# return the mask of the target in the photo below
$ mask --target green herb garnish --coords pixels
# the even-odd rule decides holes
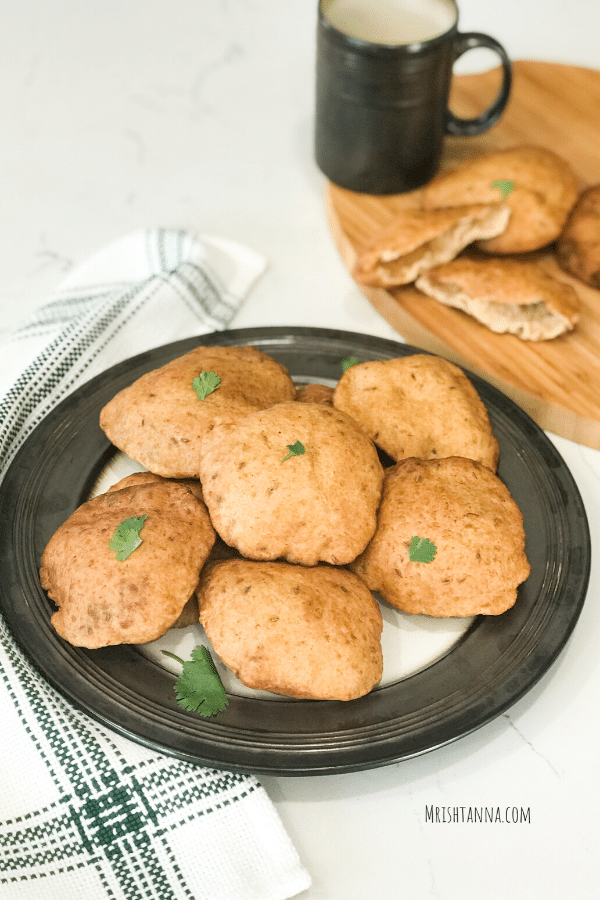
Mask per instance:
[[[432,562],[435,557],[437,552],[437,548],[435,544],[427,538],[421,538],[417,536],[412,536],[409,548],[409,557],[410,561],[428,563]]]
[[[183,670],[174,687],[177,701],[181,707],[188,711],[199,713],[202,717],[209,717],[227,708],[229,702],[211,655],[206,646],[198,645],[192,652],[192,660],[184,661],[174,654],[168,651],[162,651],[166,655],[177,661],[183,666]]]
[[[120,561],[127,559],[130,554],[142,543],[140,532],[148,515],[143,515],[124,519],[118,526],[109,544],[109,548],[116,552],[116,559]]]
[[[192,382],[192,387],[200,400],[204,400],[207,396],[213,392],[219,387],[221,380],[219,376],[213,371],[202,371],[199,376],[195,377]]]
[[[297,456],[302,455],[306,452],[305,448],[301,442],[298,439],[295,443],[286,445],[289,452],[281,459],[281,463],[286,460],[293,456]]]
[[[508,195],[514,188],[514,182],[506,180],[498,180],[492,182],[490,186],[494,188],[498,188],[501,193],[501,200],[505,200]]]
[[[343,372],[345,372],[351,367],[359,363],[361,361],[355,356],[349,356],[351,357],[344,358],[341,362],[341,367]]]

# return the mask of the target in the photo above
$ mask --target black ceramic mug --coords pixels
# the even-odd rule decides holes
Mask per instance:
[[[427,182],[438,170],[445,134],[476,135],[490,128],[499,118],[508,101],[512,76],[511,62],[499,41],[479,32],[459,33],[456,0],[320,0],[318,9],[316,83],[315,158],[320,169],[332,182],[354,191],[376,194],[400,193],[417,188]],[[475,119],[460,119],[448,109],[453,64],[465,51],[483,46],[498,54],[503,72],[502,86],[492,105]]]

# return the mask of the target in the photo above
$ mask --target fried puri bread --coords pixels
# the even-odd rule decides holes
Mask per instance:
[[[502,481],[486,467],[472,460],[457,457],[438,460],[404,459],[386,472],[377,530],[367,549],[350,567],[372,591],[376,591],[391,605],[405,612],[439,617],[501,614],[515,604],[518,586],[528,577],[530,567],[524,549],[525,540],[521,513]],[[431,562],[410,558],[412,540],[432,542],[437,550]]]
[[[146,484],[163,482],[168,480],[161,476],[147,471],[135,472],[125,476],[107,488],[107,492],[112,492],[131,487],[138,487]]]
[[[578,197],[578,184],[569,163],[545,147],[525,146],[490,152],[463,162],[452,171],[438,175],[422,191],[421,202],[424,209],[439,209],[471,203],[485,204],[500,201],[511,210],[507,227],[497,236],[477,241],[477,246],[484,251],[496,254],[519,253],[536,250],[546,246],[558,238]]]
[[[353,417],[374,442],[395,461],[408,457],[435,458],[450,456],[463,456],[477,460],[495,471],[500,450],[492,431],[487,411],[472,383],[460,368],[442,358],[425,354],[414,355],[382,361],[370,361],[353,365],[341,376],[334,393],[334,407]]]
[[[218,656],[246,686],[292,697],[308,699],[350,700],[367,694],[381,679],[383,666],[381,645],[382,619],[380,608],[363,582],[347,570],[326,565],[307,568],[286,563],[233,560],[215,564],[201,580],[198,592],[201,622]]]
[[[205,506],[191,489],[181,484],[160,481],[134,485],[102,494],[82,504],[58,529],[47,544],[42,557],[40,575],[42,585],[59,608],[50,619],[56,631],[71,644],[91,648],[124,643],[145,643],[160,637],[174,624],[197,587],[201,570],[215,540],[215,533]],[[118,527],[128,518],[146,516],[139,534],[142,542],[125,559],[117,560],[117,554],[109,546]]]
[[[584,192],[576,204],[556,245],[556,256],[561,267],[567,272],[593,288],[600,289],[600,185],[595,185]]]
[[[107,489],[109,493],[126,487],[142,485],[142,484],[169,481],[161,476],[146,471],[144,472],[136,472],[124,477]],[[195,592],[186,603],[182,611],[171,627],[176,628],[184,628],[197,623],[199,614],[197,600]],[[199,481],[192,479],[184,479],[177,481],[173,480],[172,483],[184,484],[196,495],[198,499],[202,500],[202,493]],[[211,554],[215,551],[213,546]]]
[[[549,340],[573,329],[579,318],[580,299],[572,286],[553,277],[538,263],[503,257],[472,258],[465,255],[423,274],[416,282],[417,288],[437,301],[467,313],[495,333],[511,333],[523,340],[536,341]]]
[[[118,393],[100,412],[100,425],[112,443],[154,473],[171,478],[187,478],[196,476],[201,436],[216,424],[234,421],[252,411],[295,398],[295,386],[287,369],[268,355],[253,347],[211,347],[201,346],[144,375]],[[203,373],[215,373],[221,382],[201,400],[193,386],[194,380]]]
[[[301,385],[296,388],[296,401],[307,403],[318,403],[326,405],[332,405],[333,388],[327,385],[312,383],[311,384]]]
[[[374,532],[383,476],[383,471],[373,442],[348,415],[327,405],[292,401],[253,413],[235,423],[215,426],[203,439],[199,473],[205,501],[215,528],[224,541],[250,559],[267,560],[283,559],[305,565],[316,565],[319,561],[342,565],[355,558],[364,548]]]
[[[117,482],[109,487],[106,491],[113,491],[120,490],[126,487],[133,487],[149,483],[164,482],[185,485],[201,502],[203,499],[201,485],[198,479],[191,478],[185,479],[167,479],[162,476],[146,471],[142,472],[135,472],[123,477]]]
[[[199,480],[193,479],[170,480],[146,471],[147,472],[136,472],[124,477],[107,489],[113,491],[132,486],[153,482],[161,482],[184,484],[199,500],[203,501],[202,490]],[[195,592],[186,603],[181,613],[171,627],[176,628],[184,628],[199,623],[199,614],[197,598]],[[215,533],[216,539],[206,560],[206,565],[215,560],[229,558],[240,555],[233,548],[229,548]]]
[[[490,202],[486,204],[473,204],[447,209],[406,209],[385,226],[358,255],[352,274],[358,283],[383,287],[391,287],[409,284],[427,269],[453,259],[468,245],[479,239],[492,237],[501,233],[506,229],[511,211],[501,203]]]

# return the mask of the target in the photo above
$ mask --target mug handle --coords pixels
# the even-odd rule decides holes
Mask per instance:
[[[503,81],[498,94],[491,106],[477,117],[472,119],[465,119],[455,116],[450,110],[446,110],[446,132],[453,135],[474,135],[479,134],[487,130],[497,122],[508,102],[512,81],[512,67],[509,57],[501,44],[493,38],[485,34],[476,32],[457,33],[455,47],[455,60],[469,50],[480,47],[484,47],[495,51],[500,58],[503,71]]]

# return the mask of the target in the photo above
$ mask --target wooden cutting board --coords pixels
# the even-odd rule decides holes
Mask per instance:
[[[523,407],[543,429],[600,450],[600,293],[563,274],[550,251],[542,254],[544,263],[556,275],[575,286],[582,305],[580,321],[573,332],[547,342],[525,342],[511,335],[496,335],[467,315],[438,303],[410,287],[390,290],[360,286],[368,300],[409,343],[444,356],[486,378]],[[442,166],[442,170],[481,152],[526,143],[546,146],[569,160],[582,188],[600,182],[600,71],[549,63],[515,61],[513,88],[509,104],[500,122],[483,136],[447,139]],[[329,184],[327,190],[327,211],[334,240],[347,267],[352,270],[358,248],[403,207],[418,204],[419,192],[381,197],[351,192]],[[477,116],[495,94],[500,80],[499,70],[455,77],[450,107],[460,116]]]

